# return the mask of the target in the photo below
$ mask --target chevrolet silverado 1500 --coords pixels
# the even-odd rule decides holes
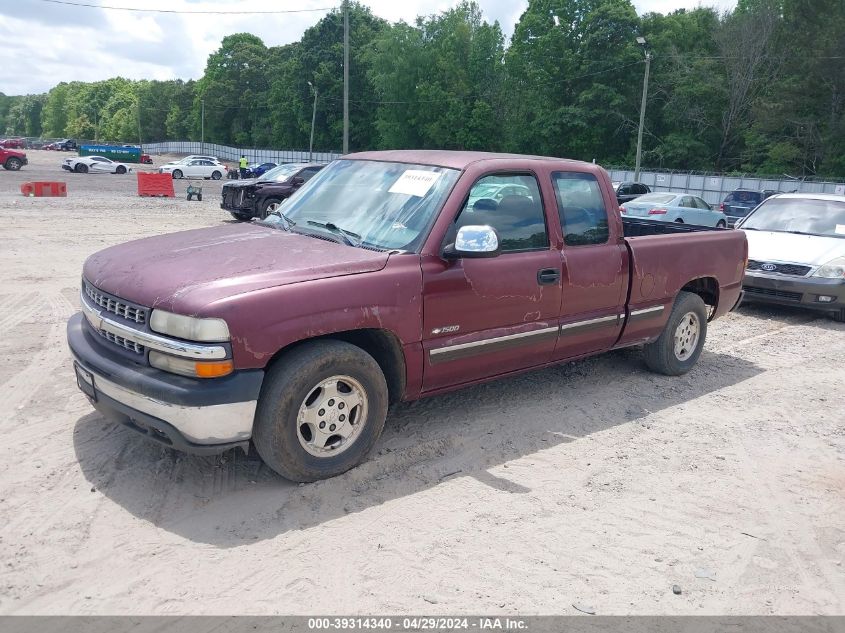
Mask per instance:
[[[99,251],[84,263],[81,294],[82,311],[70,319],[67,332],[78,385],[100,412],[165,445],[190,452],[212,453],[253,444],[268,465],[287,478],[306,482],[334,476],[358,464],[378,440],[390,403],[423,397],[526,370],[629,346],[643,345],[646,366],[667,375],[685,374],[696,362],[704,345],[708,322],[732,309],[739,302],[748,249],[743,232],[621,218],[607,172],[592,164],[552,158],[447,151],[389,151],[348,155],[326,167],[264,221],[194,230],[139,240]],[[510,194],[497,199],[480,195],[492,185],[512,185]]]

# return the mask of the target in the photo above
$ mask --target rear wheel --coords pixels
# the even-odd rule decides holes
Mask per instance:
[[[88,171],[88,166],[83,163],[77,163],[74,169],[75,172],[80,173],[87,173]]]
[[[258,404],[253,440],[258,453],[271,468],[284,477],[299,482],[310,482],[339,475],[361,462],[375,443],[383,428],[387,413],[388,393],[384,375],[373,357],[357,346],[342,341],[324,340],[303,344],[285,355],[267,373]]]
[[[726,228],[727,225],[725,221],[721,220],[719,222],[718,220],[716,227],[719,228]]]
[[[14,157],[10,157],[4,164],[4,169],[12,171],[17,171],[21,169],[22,165],[22,161],[18,158]]]
[[[265,201],[261,214],[261,219],[265,219],[269,215],[278,209],[282,205],[282,200],[278,199],[272,199],[272,198]]]
[[[121,165],[116,168],[116,173],[119,174],[124,174],[127,172],[126,167],[125,167]]]
[[[241,221],[247,221],[251,220],[252,216],[234,212],[230,212],[231,216],[235,219]]]
[[[702,351],[706,337],[707,327],[707,311],[705,303],[698,295],[681,291],[678,296],[663,331],[657,340],[644,346],[644,357],[646,364],[652,371],[667,375],[681,375],[689,371],[696,363]]]
[[[183,172],[177,169],[172,172],[173,179],[182,179],[183,177]]]
[[[212,179],[214,180],[218,180],[222,178],[222,173],[219,171],[214,171],[211,176]]]
[[[679,218],[675,220],[675,223],[678,223],[683,224],[684,222],[685,221],[681,218]]]

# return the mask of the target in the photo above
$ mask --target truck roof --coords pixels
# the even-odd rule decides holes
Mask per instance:
[[[463,170],[472,164],[479,162],[505,159],[518,160],[533,160],[557,164],[564,163],[597,169],[597,165],[581,161],[551,157],[515,154],[465,151],[435,150],[386,150],[355,153],[346,155],[344,159],[361,160],[374,160],[427,165]]]

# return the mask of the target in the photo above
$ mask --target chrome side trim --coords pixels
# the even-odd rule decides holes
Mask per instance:
[[[562,333],[567,330],[586,328],[606,323],[612,321],[616,321],[625,316],[623,315],[611,315],[587,320],[574,322],[561,325],[560,329]]]
[[[631,311],[630,316],[633,317],[638,316],[642,316],[648,314],[659,312],[664,312],[665,306],[661,305],[648,308]]]
[[[554,326],[516,334],[508,335],[433,349],[429,351],[430,364],[437,364],[483,353],[487,353],[551,338],[556,338],[559,330],[558,326]]]
[[[131,408],[169,423],[179,430],[189,441],[199,444],[218,444],[233,441],[248,440],[251,436],[257,400],[206,406],[189,407],[165,402],[145,396],[116,384],[96,373],[92,372],[94,377],[94,386],[95,390]]]
[[[96,329],[105,331],[152,349],[166,353],[195,360],[210,360],[225,359],[227,355],[226,349],[222,346],[195,344],[177,340],[138,330],[103,316],[103,312],[91,305],[84,294],[80,293],[82,311],[89,323]]]

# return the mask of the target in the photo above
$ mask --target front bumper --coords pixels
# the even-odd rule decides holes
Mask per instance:
[[[785,305],[791,305],[809,309],[829,312],[845,308],[845,281],[836,279],[797,277],[775,274],[771,275],[747,271],[743,280],[744,302],[761,302]],[[833,301],[819,301],[820,297],[833,297]]]
[[[168,373],[155,368],[130,362],[105,347],[87,323],[82,313],[77,313],[68,321],[67,332],[68,343],[76,364],[83,371],[77,371],[77,382],[94,407],[106,416],[148,436],[159,443],[191,453],[210,454],[221,452],[237,446],[246,447],[251,436],[256,407],[264,372],[260,370],[242,370],[223,378],[209,379],[195,379]]]

